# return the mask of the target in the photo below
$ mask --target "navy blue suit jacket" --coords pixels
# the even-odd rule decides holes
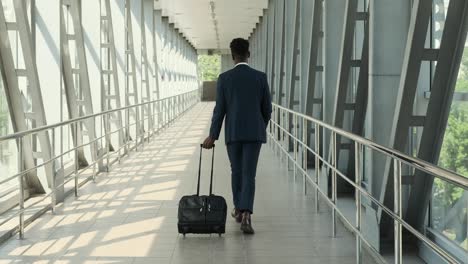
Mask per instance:
[[[266,128],[271,117],[272,108],[271,99],[267,78],[265,73],[256,70],[244,64],[240,64],[232,69],[221,74],[218,79],[217,84],[216,107],[215,105],[210,131],[210,137],[218,140],[224,117],[225,119],[225,138],[226,144],[233,142],[266,142]]]

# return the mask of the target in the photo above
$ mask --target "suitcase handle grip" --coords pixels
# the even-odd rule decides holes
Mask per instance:
[[[202,154],[203,148],[203,144],[200,144],[200,149],[199,166],[198,175],[197,190],[197,194],[195,195],[199,196],[200,194],[200,184],[201,172]],[[212,160],[211,165],[210,185],[209,190],[209,195],[213,195],[212,194],[213,176],[214,164],[215,148],[215,145],[213,144]]]

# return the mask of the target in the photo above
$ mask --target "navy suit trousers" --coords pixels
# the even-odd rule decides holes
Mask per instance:
[[[253,209],[255,190],[255,179],[258,160],[262,143],[260,142],[234,142],[227,144],[227,150],[231,165],[232,176],[232,188],[234,207],[242,211],[247,211],[253,214]]]

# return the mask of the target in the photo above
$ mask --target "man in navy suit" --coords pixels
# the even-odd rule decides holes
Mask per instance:
[[[232,57],[235,63],[234,68],[220,75],[217,82],[216,105],[214,109],[209,136],[205,140],[203,144],[204,148],[212,148],[216,139],[218,140],[224,117],[225,119],[225,139],[232,172],[232,187],[234,207],[232,214],[236,221],[241,223],[241,230],[247,234],[254,234],[251,222],[251,215],[253,211],[256,169],[262,143],[266,143],[266,128],[270,119],[272,110],[270,93],[266,74],[249,67],[247,60],[250,56],[248,40],[237,38],[230,43]]]

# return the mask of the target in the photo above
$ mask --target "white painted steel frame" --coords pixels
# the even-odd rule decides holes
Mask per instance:
[[[71,119],[92,114],[94,113],[91,94],[84,39],[80,10],[81,5],[78,1],[62,0],[60,8],[61,22],[61,30],[62,64],[64,84],[69,116]],[[93,141],[96,137],[96,132],[94,123],[90,120],[86,120],[86,122],[79,124],[77,128],[71,129],[74,145],[82,145],[85,136],[89,137],[89,141]],[[79,161],[76,166],[86,166],[90,163],[86,159],[83,148],[78,149]],[[90,144],[91,159],[93,161],[97,159],[97,150],[98,148],[97,144]],[[73,47],[76,54],[72,54]]]
[[[31,32],[30,23],[25,1],[13,1],[16,21],[6,21],[4,5],[0,1],[0,40],[0,53],[2,77],[4,85],[14,132],[25,131],[29,129],[46,125],[46,119],[39,80],[37,68],[34,57],[33,45],[30,32]],[[18,149],[23,155],[24,168],[30,169],[34,167],[38,160],[50,160],[51,152],[50,140],[47,132],[43,132],[26,139],[20,145],[18,142]],[[53,166],[50,164],[45,167],[45,178],[41,173],[36,170],[31,170],[25,178],[28,184],[28,187],[38,193],[47,192],[54,182],[54,175]],[[24,64],[24,68],[19,68],[18,61],[15,62],[9,31],[15,32],[16,39],[21,45],[18,53]],[[19,78],[26,78],[27,82],[27,93],[22,93],[20,85]],[[31,109],[29,109],[25,103],[29,99],[31,103]]]
[[[118,73],[117,66],[116,49],[114,37],[114,31],[111,6],[110,4],[110,0],[100,0],[101,14],[101,35],[101,51],[100,49],[101,63],[100,67],[101,73],[101,111],[107,111],[116,108],[121,108],[121,99]],[[117,112],[116,114],[110,115],[104,127],[106,135],[114,127],[122,127],[122,112]],[[118,134],[118,143],[116,147],[124,146],[124,131],[120,130]],[[109,141],[110,148],[114,149],[111,138],[107,137],[106,140]]]

